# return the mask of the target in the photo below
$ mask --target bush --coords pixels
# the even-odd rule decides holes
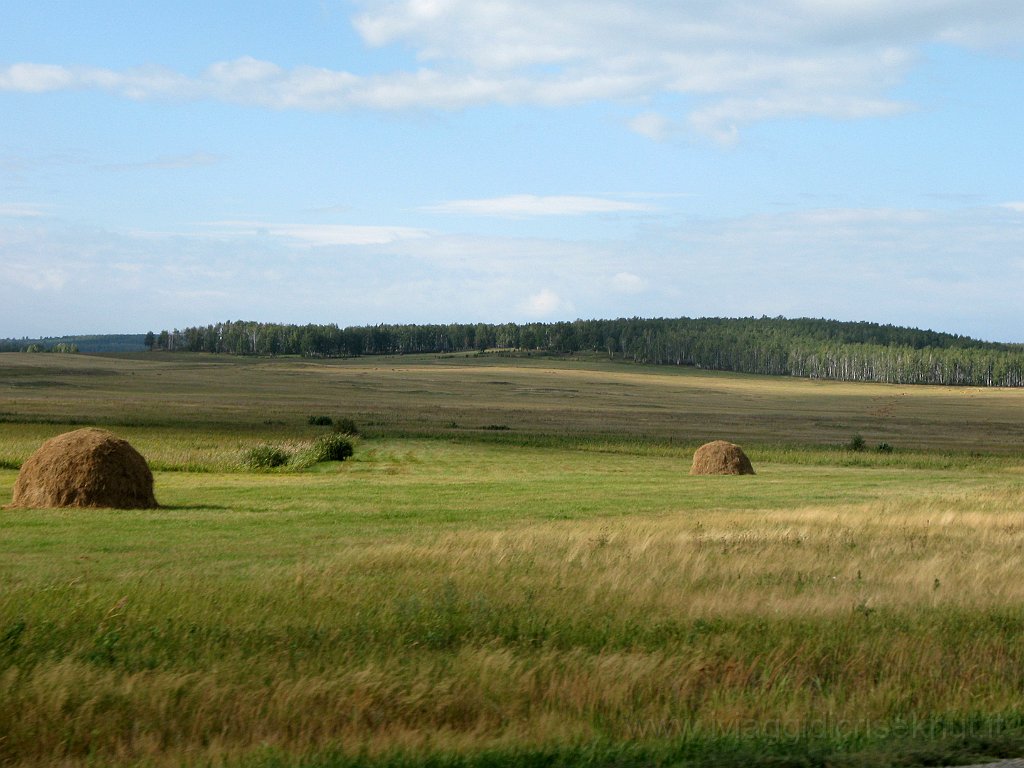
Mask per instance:
[[[309,425],[318,426],[330,426],[334,423],[331,417],[322,415],[317,416],[310,415],[307,420]]]
[[[893,453],[893,448],[888,442],[883,442],[878,445],[876,450],[880,453]]]
[[[246,451],[243,456],[243,464],[250,469],[267,469],[282,466],[288,463],[290,457],[288,453],[282,449],[278,447],[270,445],[261,445]]]
[[[859,452],[865,450],[866,442],[860,434],[855,434],[847,444],[846,446],[848,450]]]
[[[340,434],[331,434],[320,438],[313,444],[307,456],[308,462],[312,464],[329,461],[342,461],[353,455],[353,447],[350,441]]]
[[[335,432],[344,435],[349,435],[354,436],[359,434],[359,431],[354,421],[350,418],[345,417],[341,417],[335,420],[333,428]]]

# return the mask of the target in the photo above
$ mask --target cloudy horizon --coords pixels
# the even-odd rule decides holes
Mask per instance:
[[[239,4],[66,8],[14,0],[0,14],[10,42],[0,56],[0,270],[0,337],[155,331],[237,318],[294,323],[493,322],[632,316],[757,316],[824,317],[914,326],[1002,341],[1024,342],[1015,296],[1024,278],[1024,188],[1020,142],[1024,121],[1024,5],[1005,1],[766,0],[762,2],[447,0],[269,3],[254,11]]]

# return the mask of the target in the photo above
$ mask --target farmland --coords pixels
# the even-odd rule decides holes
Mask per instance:
[[[318,361],[153,353],[142,356],[0,355],[0,503],[8,502],[19,464],[46,438],[83,424],[107,427],[136,445],[155,470],[158,511],[3,510],[0,514],[0,761],[6,765],[671,765],[933,765],[1024,753],[1024,519],[1024,391],[834,383],[637,366],[594,359],[460,355]],[[300,447],[324,432],[308,416],[352,417],[361,428],[352,460],[298,470],[247,471],[239,463],[244,450],[263,444]],[[744,445],[759,474],[745,478],[697,478],[686,475],[694,447],[716,437]],[[854,434],[864,436],[867,451],[845,449]]]

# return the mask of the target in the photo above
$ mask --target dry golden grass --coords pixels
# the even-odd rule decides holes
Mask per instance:
[[[8,628],[21,610],[28,626],[19,661],[0,672],[0,754],[12,765],[144,762],[151,765],[247,760],[264,748],[295,756],[329,748],[371,755],[538,748],[580,743],[759,737],[769,734],[869,733],[903,721],[1007,715],[1024,706],[1021,684],[1024,525],[1019,516],[1024,489],[1017,472],[991,472],[973,492],[908,471],[894,478],[892,492],[867,500],[766,509],[748,506],[739,483],[791,482],[809,489],[814,471],[770,466],[758,478],[685,478],[682,487],[710,488],[721,504],[563,520],[489,518],[452,525],[342,523],[346,513],[257,511],[245,504],[221,510],[210,492],[211,511],[185,514],[149,535],[139,513],[68,517],[49,539],[67,539],[64,560],[47,566],[19,549],[1,606]],[[422,443],[396,443],[387,455],[404,458],[404,474],[346,473],[314,482],[342,494],[360,483],[416,498],[426,522],[443,513],[450,500],[435,501],[412,481],[446,482],[421,456]],[[243,476],[165,476],[169,499],[223,482],[226,495]],[[587,455],[546,451],[536,458],[573,483]],[[499,474],[508,449],[490,449],[464,476]],[[303,478],[261,477],[247,479],[264,492],[280,482],[300,496]],[[146,554],[157,538],[168,548],[161,558]],[[608,471],[626,491],[631,478]],[[113,549],[108,533],[122,531]]]
[[[1018,417],[1024,405],[1024,390],[874,385],[726,374],[682,368],[636,366],[623,363],[545,359],[508,360],[500,357],[407,357],[342,360],[253,359],[203,355],[147,355],[137,358],[5,354],[0,357],[0,421],[89,419],[94,424],[230,429],[242,436],[281,432],[280,427],[301,425],[310,414],[346,415],[376,434],[472,436],[483,427],[506,426],[516,435],[564,435],[614,439],[671,440],[696,445],[717,438],[741,443],[840,445],[859,432],[873,448],[879,441],[906,448],[1020,453],[1024,440],[1024,425]]]

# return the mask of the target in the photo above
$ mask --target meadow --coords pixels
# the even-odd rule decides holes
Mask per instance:
[[[0,765],[456,766],[553,765],[889,766],[954,764],[1024,754],[1024,391],[833,383],[635,366],[605,360],[466,355],[321,361],[154,354],[122,357],[0,354],[0,504],[8,503],[19,464],[46,438],[81,425],[101,425],[132,441],[153,466],[160,510],[0,510]],[[331,428],[308,424],[311,414],[353,418],[361,428],[354,456],[346,462],[255,472],[241,464],[246,450],[265,443],[300,449]],[[719,437],[741,442],[756,466],[755,477],[689,477],[689,460],[696,445]],[[863,435],[867,451],[846,448],[853,435]]]

